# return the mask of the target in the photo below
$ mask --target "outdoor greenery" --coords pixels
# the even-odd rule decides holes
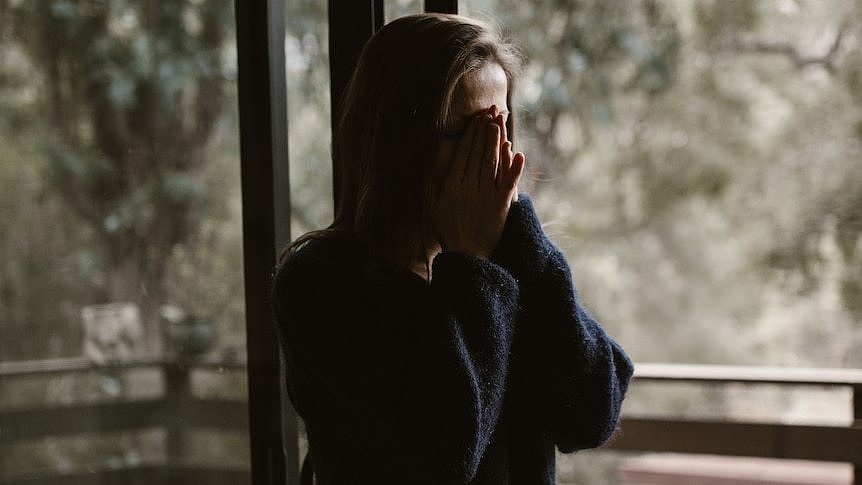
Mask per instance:
[[[207,225],[225,217],[226,193],[210,183],[216,164],[211,148],[219,129],[230,116],[226,101],[224,50],[233,30],[232,2],[225,0],[201,2],[169,1],[141,1],[79,2],[60,0],[2,2],[2,34],[3,118],[2,180],[9,186],[3,193],[4,282],[0,310],[4,316],[4,337],[0,359],[22,359],[78,353],[81,342],[75,342],[81,304],[131,301],[140,307],[148,349],[155,354],[162,350],[158,306],[185,299],[185,291],[169,293],[171,272],[182,267],[173,257],[188,250],[188,244],[206,237]],[[193,271],[183,282],[187,288],[201,285],[201,276]],[[231,255],[215,252],[204,257],[224,260]],[[235,184],[222,169],[220,184]],[[53,341],[53,351],[43,346]]]
[[[532,187],[549,233],[566,250],[584,300],[638,361],[853,367],[862,366],[862,238],[862,133],[860,124],[862,51],[858,42],[862,18],[858,1],[677,1],[483,2],[476,0],[469,9],[491,12],[521,42],[529,60],[521,86],[521,142],[532,168]]]
[[[460,12],[498,24],[521,46],[526,62],[517,92],[515,145],[527,155],[528,175],[522,188],[533,196],[548,234],[566,252],[583,302],[637,361],[862,368],[862,2],[855,0],[461,0]],[[82,306],[127,300],[140,306],[149,350],[159,351],[164,334],[158,309],[167,304],[213,319],[218,330],[217,354],[244,354],[244,333],[235,48],[232,1],[224,0],[0,0],[0,362],[81,355]],[[326,1],[288,0],[286,47],[293,235],[326,225],[332,218]],[[632,395],[629,409],[730,413],[741,410],[716,390],[692,389],[680,398],[658,388]],[[422,10],[420,1],[388,0],[387,19]],[[760,401],[790,403],[786,394]],[[574,474],[572,480],[591,481],[590,476]]]

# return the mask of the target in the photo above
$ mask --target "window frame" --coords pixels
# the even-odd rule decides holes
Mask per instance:
[[[286,89],[284,44],[284,0],[270,0],[255,2],[235,0],[235,12],[238,72],[238,88],[244,272],[246,314],[248,405],[251,483],[279,485],[298,482],[297,417],[285,396],[278,342],[271,310],[269,291],[278,246],[290,239],[290,202],[288,162]]]

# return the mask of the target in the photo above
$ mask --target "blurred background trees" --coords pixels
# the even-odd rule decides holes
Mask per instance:
[[[460,12],[498,23],[522,48],[526,62],[516,95],[516,143],[529,160],[526,189],[533,196],[548,234],[567,255],[584,302],[637,361],[840,367],[862,367],[862,2],[848,0],[460,0]],[[130,300],[141,308],[151,351],[162,345],[158,309],[165,303],[214,320],[220,338],[216,351],[232,357],[245,353],[233,5],[229,0],[0,0],[0,362],[81,355],[81,308],[87,305]],[[326,1],[286,1],[288,103],[293,236],[329,224],[332,215]],[[679,394],[642,388],[626,404],[676,412],[755,412],[764,401],[688,388]],[[420,0],[387,0],[386,19],[422,11]],[[794,398],[777,396],[788,413],[811,408]],[[29,393],[68,395],[33,384]]]
[[[75,353],[74,334],[66,336],[61,328],[77,326],[79,303],[132,302],[141,310],[147,349],[155,355],[163,350],[158,307],[171,301],[166,277],[171,267],[171,255],[199,233],[206,217],[222,217],[226,194],[206,182],[205,172],[212,163],[210,150],[217,130],[229,113],[224,54],[233,32],[232,2],[224,0],[202,2],[113,0],[107,2],[40,0],[2,3],[2,20],[4,111],[4,164],[8,206],[19,209],[3,218],[7,246],[0,312],[5,316],[2,358],[21,359],[54,353]],[[55,352],[32,347],[47,342],[55,342]],[[37,217],[42,209],[52,213]]]
[[[567,252],[586,302],[640,360],[771,365],[862,366],[862,316],[860,312],[862,173],[859,97],[860,30],[862,19],[858,1],[622,1],[530,2],[466,1],[470,12],[488,11],[522,44],[528,61],[520,88],[522,108],[520,139],[532,169],[533,189],[548,230]]]
[[[859,45],[861,6],[850,0],[681,1],[677,0],[523,2],[512,0],[464,0],[460,11],[499,23],[522,47],[527,61],[518,90],[518,142],[529,156],[531,190],[553,238],[569,255],[586,302],[640,360],[804,365],[859,366],[862,342],[862,254],[860,250],[862,54]],[[227,238],[236,243],[237,192],[223,181],[237,175],[231,3],[227,1],[1,1],[0,6],[0,104],[3,270],[0,294],[3,336],[0,353],[4,359],[76,354],[79,305],[125,299],[138,302],[153,320],[155,305],[172,302],[207,310],[213,300],[227,306],[231,319],[241,318],[241,292],[206,282],[211,275],[241,271],[238,247],[225,256]],[[327,224],[331,214],[325,1],[287,2],[290,139],[295,234]],[[421,1],[390,0],[387,17],[421,11]],[[228,331],[241,332],[242,325],[222,323]]]

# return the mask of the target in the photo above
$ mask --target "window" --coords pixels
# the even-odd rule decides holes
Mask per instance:
[[[548,233],[567,255],[584,302],[638,362],[856,368],[862,366],[862,223],[859,215],[862,187],[859,72],[862,61],[858,39],[862,13],[852,1],[634,1],[530,2],[503,0],[463,0],[460,12],[501,23],[522,46],[527,60],[518,93],[520,113],[517,143],[527,156],[527,189],[533,196]],[[847,389],[819,392],[763,386],[751,388],[637,383],[626,403],[626,412],[848,425],[852,420]],[[583,465],[572,470],[561,457],[560,479],[592,483],[597,461],[606,459],[588,453]]]
[[[855,72],[859,69],[858,46],[852,34],[862,21],[852,2],[710,2],[575,2],[559,5],[477,0],[461,2],[466,15],[491,13],[523,46],[528,60],[520,88],[521,144],[532,160],[530,181],[551,232],[573,261],[584,297],[641,361],[847,367],[860,367],[860,295],[858,191],[862,171],[857,113],[860,101]]]
[[[298,236],[308,231],[325,227],[332,221],[333,211],[331,146],[331,121],[327,6],[324,0],[305,0],[286,3],[286,30],[285,53],[287,72],[288,139],[290,159],[291,233]]]
[[[65,477],[167,481],[206,476],[208,484],[248,482],[249,450],[247,422],[242,237],[233,2],[222,0],[179,2],[119,1],[85,2],[47,1],[0,1],[0,263],[0,481],[22,479],[48,484]]]
[[[237,82],[240,48],[234,28],[234,4],[226,0],[139,1],[0,0],[0,481],[54,482],[58,477],[170,481],[182,478],[228,483],[246,483],[254,456],[275,460],[254,468],[278,475],[277,456],[256,451],[249,438],[246,361],[274,359],[246,348],[246,299],[261,308],[263,259],[252,270],[256,290],[243,294],[243,241]],[[549,235],[567,255],[584,302],[638,362],[859,368],[862,364],[862,247],[860,137],[861,10],[852,1],[747,0],[526,2],[518,0],[462,0],[460,13],[499,21],[523,47],[527,61],[518,92],[520,114],[517,142],[527,155],[529,171],[524,188],[532,194]],[[327,6],[322,0],[272,1],[260,9],[284,13],[286,96],[269,96],[287,109],[288,127],[266,140],[290,148],[290,177],[275,181],[275,200],[257,202],[284,206],[278,195],[289,187],[289,217],[262,222],[281,238],[324,226],[331,220],[330,103]],[[846,390],[810,393],[807,389],[684,386],[637,383],[626,403],[626,413],[848,426],[852,416]],[[631,471],[621,454],[601,451],[558,457],[559,483],[602,483]],[[308,446],[286,418],[287,475]],[[380,10],[388,20],[423,9],[417,0],[389,0]],[[279,166],[253,174],[262,189]],[[261,41],[252,48],[257,55],[272,47]],[[264,161],[280,161],[266,145]],[[267,389],[266,372],[252,368]],[[266,323],[258,314],[248,328]]]

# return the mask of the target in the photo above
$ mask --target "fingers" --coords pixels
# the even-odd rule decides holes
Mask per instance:
[[[524,154],[520,152],[516,152],[513,157],[511,169],[507,175],[503,187],[508,198],[517,201],[517,186],[524,171],[525,163],[526,162]]]
[[[496,188],[504,191],[509,188],[513,175],[513,154],[511,148],[511,142],[506,139],[506,129],[502,114],[498,113],[495,105],[474,118],[470,122],[455,151],[449,173],[457,177],[460,173],[460,181],[470,186],[477,187],[491,183]]]
[[[495,181],[497,188],[505,188],[505,183],[509,173],[511,170],[513,154],[511,148],[511,142],[507,140],[503,142],[501,149],[501,157],[498,165],[498,169],[496,174]]]
[[[478,186],[481,175],[484,161],[489,159],[485,156],[487,137],[488,139],[490,115],[484,112],[476,121],[475,134],[469,153],[467,164],[465,171],[465,181],[470,178],[473,178],[471,182],[473,186]]]
[[[500,158],[500,151],[501,133],[499,127],[496,123],[489,123],[487,126],[487,135],[483,159],[480,160],[479,179],[479,185],[493,184]]]
[[[513,170],[511,171],[513,175],[512,177],[513,181],[512,185],[517,185],[523,173],[526,161],[525,156],[522,152],[518,152],[514,155],[512,163]]]
[[[463,180],[466,176],[469,165],[470,154],[478,126],[480,122],[480,117],[475,117],[471,119],[466,130],[460,140],[456,149],[451,167],[449,172],[459,181]]]
[[[500,174],[501,170],[507,168],[505,165],[507,158],[506,148],[507,136],[507,129],[502,114],[497,114],[494,119],[494,123],[499,126],[500,132],[500,139],[501,143],[499,146],[498,163],[498,167],[494,175],[495,186],[499,188],[501,179]]]
[[[503,116],[499,114],[499,123],[501,127],[503,135],[503,139],[507,141],[509,140],[508,137],[508,131],[506,123]]]

